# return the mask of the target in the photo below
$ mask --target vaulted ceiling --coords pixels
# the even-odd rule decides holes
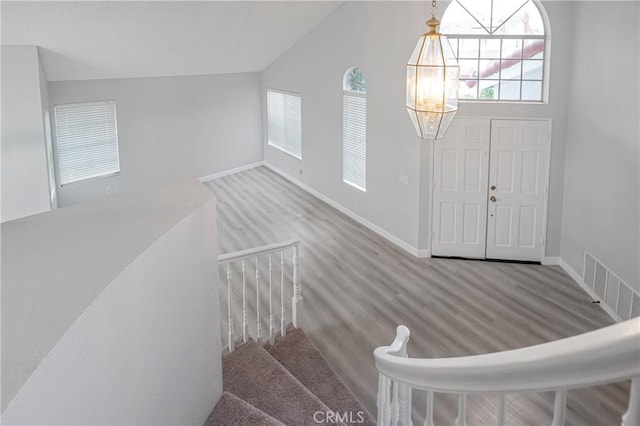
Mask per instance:
[[[3,45],[40,45],[41,58],[48,80],[55,81],[213,74],[261,71],[343,3],[335,1],[74,1],[1,1],[1,39]]]

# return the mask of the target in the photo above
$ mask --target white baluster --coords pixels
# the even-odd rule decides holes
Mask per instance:
[[[275,343],[274,324],[273,312],[272,303],[272,256],[270,252],[269,257],[269,262],[268,266],[269,274],[269,333],[270,343],[273,344]]]
[[[459,396],[458,407],[458,412],[457,417],[455,421],[455,426],[467,426],[466,413],[466,401],[467,397],[466,394],[460,394]]]
[[[398,383],[396,384],[394,399],[396,414],[397,415],[394,421],[399,425],[412,425],[411,414],[411,388],[408,384]],[[406,341],[398,350],[397,356],[407,358],[408,356]]]
[[[387,404],[387,408],[384,419],[385,421],[384,425],[391,425],[392,419],[392,396],[393,384],[392,380],[386,377],[387,383],[385,388],[385,392]]]
[[[260,305],[260,298],[259,275],[259,263],[257,255],[255,259],[256,261],[256,269],[255,273],[256,279],[256,338],[259,343],[261,340],[261,328]]]
[[[285,315],[284,292],[284,251],[281,251],[280,254],[281,278],[280,290],[281,300],[280,299],[281,307],[281,337],[286,335]]]
[[[399,402],[398,413],[398,424],[404,426],[412,426],[411,413],[411,401],[412,389],[408,384],[398,383],[398,398]]]
[[[377,424],[382,426],[382,421],[384,417],[386,406],[385,395],[384,391],[385,381],[385,377],[379,372],[378,388],[377,395]]]
[[[564,389],[562,390],[557,390],[555,394],[554,407],[554,413],[552,422],[551,426],[562,426],[565,424],[566,404],[566,390]]]
[[[231,275],[230,264],[227,264],[227,273],[228,295],[228,333],[229,351],[232,352],[234,351],[234,333],[232,311],[232,296]]]
[[[297,245],[293,247],[293,286],[292,309],[292,323],[295,328],[302,327],[302,323],[298,315],[302,303],[301,290],[300,265],[299,251],[299,247]]]
[[[380,373],[379,376],[377,402],[378,413],[377,418],[377,425],[382,426],[386,426],[390,424],[390,409],[388,395],[389,382],[387,377]]]
[[[426,412],[425,417],[424,426],[434,426],[433,412],[434,406],[434,395],[432,391],[427,391],[426,406]]]
[[[243,315],[243,324],[242,328],[243,332],[243,342],[246,343],[247,341],[247,332],[248,322],[247,307],[246,286],[245,263],[244,259],[242,262],[242,293]]]
[[[391,425],[396,426],[398,425],[399,415],[398,387],[398,383],[392,380],[391,383]]]
[[[497,425],[499,426],[503,426],[505,425],[506,413],[506,394],[502,393],[500,396],[498,408],[497,419]]]
[[[640,424],[640,377],[634,377],[631,382],[630,395],[629,405],[627,410],[622,417],[622,426],[634,426]]]

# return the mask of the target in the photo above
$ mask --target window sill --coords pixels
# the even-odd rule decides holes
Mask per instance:
[[[275,145],[268,143],[268,146],[276,149],[298,160],[302,161],[302,157],[290,152],[290,151],[285,150],[285,149]]]

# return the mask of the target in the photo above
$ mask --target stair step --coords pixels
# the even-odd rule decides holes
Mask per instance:
[[[314,419],[314,414],[332,411],[320,399],[309,390],[277,361],[259,344],[253,341],[238,346],[235,351],[223,356],[223,382],[224,390],[232,393],[252,405],[289,426],[318,424]]]
[[[347,424],[354,424],[372,426],[377,425],[374,420],[343,381],[329,364],[327,360],[310,338],[306,336],[302,329],[293,329],[284,337],[279,337],[273,346],[267,347],[267,351],[308,389],[315,395]]]
[[[266,413],[229,392],[224,392],[221,398],[206,422],[204,426],[245,426],[249,425],[256,426],[285,426],[284,424]]]

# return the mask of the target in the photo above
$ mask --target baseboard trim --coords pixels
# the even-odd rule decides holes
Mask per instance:
[[[223,171],[219,172],[209,175],[198,178],[200,182],[205,182],[222,177],[244,171],[257,167],[264,165],[264,161],[260,161],[258,162],[252,163]]]
[[[431,252],[431,250],[427,249],[417,249],[417,253],[416,257],[423,258],[428,258],[432,257]]]
[[[357,214],[340,204],[283,171],[272,164],[265,161],[264,165],[271,170],[322,201],[328,204],[347,216],[404,250],[413,256],[422,258],[431,257],[431,250],[418,249],[409,244],[385,230]]]
[[[418,249],[352,211],[283,171],[272,164],[265,161],[260,161],[199,178],[202,183],[225,176],[251,169],[260,166],[264,166],[286,179],[300,188],[333,207],[339,211],[397,246],[415,257],[423,258],[427,258],[431,257],[431,250],[427,249]],[[615,321],[620,322],[624,320],[612,308],[583,281],[583,277],[560,257],[548,256],[544,256],[541,261],[542,265],[559,265],[580,287],[585,292],[595,301],[599,301],[598,305]]]
[[[569,265],[561,258],[559,260],[559,264],[566,273],[589,295],[594,301],[599,301],[598,305],[613,319],[617,322],[621,322],[622,318],[599,296],[590,287],[585,284],[581,275],[579,274]]]

